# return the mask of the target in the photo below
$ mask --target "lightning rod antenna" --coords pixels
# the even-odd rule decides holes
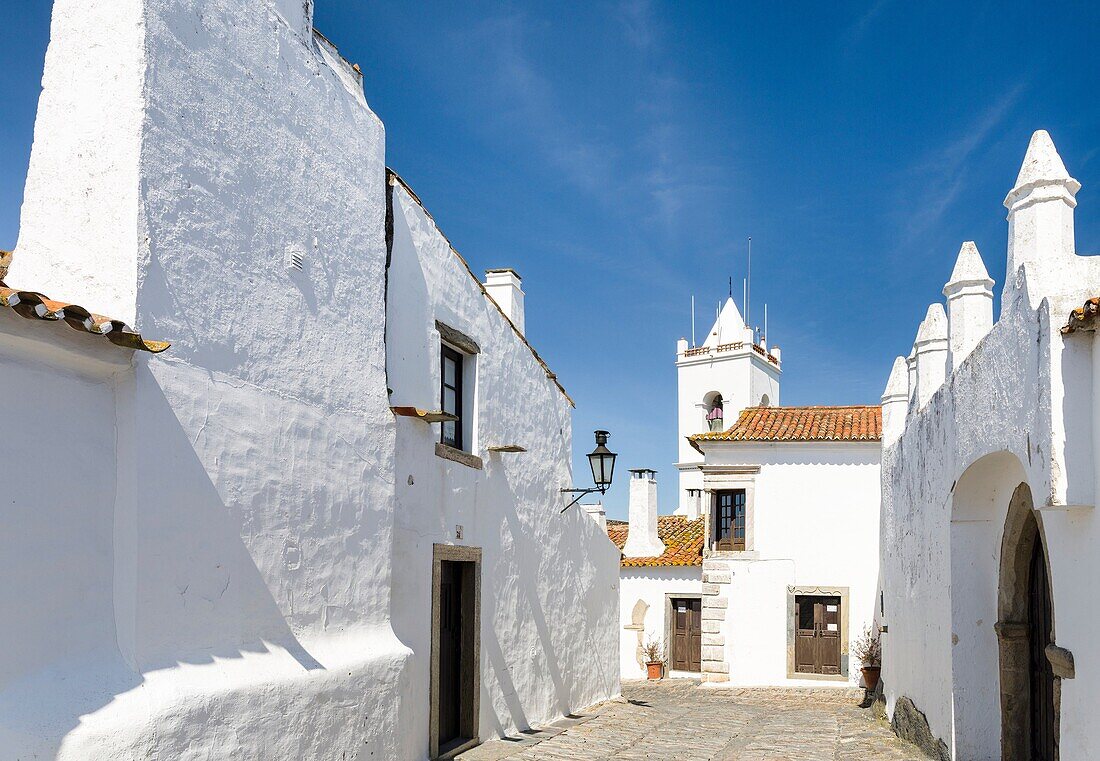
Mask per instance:
[[[747,242],[747,275],[746,280],[745,313],[745,320],[747,325],[751,326],[750,313],[751,279],[751,245],[752,239],[749,235]]]
[[[696,348],[696,333],[695,310],[695,299],[693,294],[691,297],[691,337],[692,335],[691,344],[692,348]]]

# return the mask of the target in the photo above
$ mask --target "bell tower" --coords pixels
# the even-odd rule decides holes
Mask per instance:
[[[678,380],[678,463],[680,487],[678,514],[697,517],[703,508],[701,466],[704,457],[688,442],[688,436],[709,431],[726,430],[735,423],[741,411],[749,406],[774,406],[779,404],[779,385],[781,372],[780,351],[777,346],[768,351],[763,338],[757,344],[753,328],[747,326],[732,298],[728,298],[720,310],[713,326],[701,345],[693,347],[682,337],[677,343],[676,361]]]

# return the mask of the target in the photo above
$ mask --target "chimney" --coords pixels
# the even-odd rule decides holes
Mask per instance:
[[[1004,204],[1009,211],[1008,256],[1006,283],[1013,282],[1016,270],[1022,265],[1028,264],[1028,283],[1038,286],[1032,301],[1053,294],[1058,290],[1044,286],[1044,278],[1066,278],[1065,265],[1075,256],[1074,221],[1075,196],[1082,185],[1069,175],[1048,133],[1039,129],[1032,136],[1014,188],[1006,197]]]
[[[606,532],[606,513],[601,502],[590,504],[580,504],[587,515],[597,523],[602,531]]]
[[[888,446],[899,438],[904,430],[908,407],[909,394],[908,362],[905,357],[896,357],[885,390],[881,398],[882,406],[882,438],[884,447]]]
[[[512,268],[486,270],[486,276],[485,287],[490,296],[521,333],[525,333],[524,302],[524,294],[521,288],[521,278]]]
[[[923,407],[943,384],[946,378],[948,346],[948,336],[947,319],[942,304],[936,303],[929,306],[924,320],[919,328],[915,344],[916,360],[916,402],[918,409]]]
[[[629,520],[628,537],[623,549],[623,554],[628,557],[655,557],[663,554],[665,547],[658,534],[657,494],[656,471],[649,469],[632,469],[631,474],[629,492]]]
[[[943,293],[947,298],[948,332],[949,338],[950,368],[953,372],[971,352],[980,340],[991,330],[993,323],[993,297],[992,288],[994,281],[990,278],[974,242],[968,241],[963,243],[949,281],[944,287]]]
[[[781,355],[781,348],[777,345],[773,346],[770,353],[775,358],[777,362],[782,362]]]

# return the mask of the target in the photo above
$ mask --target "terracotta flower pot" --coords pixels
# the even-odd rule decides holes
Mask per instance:
[[[865,666],[861,670],[866,689],[873,691],[877,688],[880,678],[881,666]]]
[[[647,662],[647,671],[648,679],[653,680],[658,680],[662,678],[663,672],[663,663],[659,661],[655,662]]]

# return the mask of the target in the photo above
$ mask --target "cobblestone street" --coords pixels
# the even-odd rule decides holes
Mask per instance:
[[[723,761],[901,759],[916,761],[924,758],[915,747],[898,739],[885,723],[872,719],[870,711],[859,708],[855,692],[831,690],[701,689],[691,680],[664,680],[658,683],[624,682],[624,701],[607,703],[584,715],[538,732],[523,733],[511,738],[489,742],[458,757],[464,761],[602,759],[632,760],[683,759]]]

